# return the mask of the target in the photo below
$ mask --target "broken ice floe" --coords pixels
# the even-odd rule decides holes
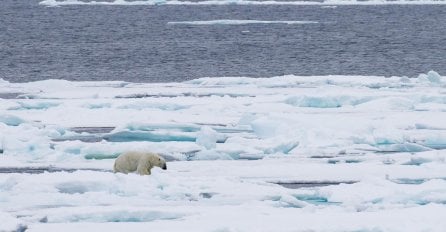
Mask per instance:
[[[24,120],[16,116],[10,115],[0,115],[0,122],[5,124],[9,126],[16,126],[20,125],[20,124],[25,122]]]
[[[446,126],[443,115],[446,110],[444,92],[444,78],[433,71],[415,78],[401,77],[371,77],[337,76],[306,77],[288,76],[261,78],[230,77],[226,78],[203,78],[182,83],[154,84],[110,82],[74,82],[53,80],[27,83],[0,82],[5,92],[17,92],[35,95],[31,99],[1,99],[0,109],[4,112],[0,117],[2,148],[5,155],[18,158],[37,160],[66,160],[73,157],[96,158],[113,158],[122,151],[130,149],[143,149],[154,150],[174,159],[186,160],[205,159],[257,159],[274,155],[295,155],[307,157],[333,157],[323,162],[339,162],[356,163],[365,161],[359,158],[335,158],[347,156],[357,156],[372,152],[381,153],[401,152],[416,153],[446,148]],[[144,93],[148,94],[141,98],[120,98]]]

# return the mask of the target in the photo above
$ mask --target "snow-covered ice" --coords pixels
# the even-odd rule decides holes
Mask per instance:
[[[285,76],[257,79],[240,77],[204,78],[180,83],[76,82],[53,80],[24,83],[11,83],[0,79],[0,97],[14,92],[17,97],[0,98],[0,231],[64,231],[97,230],[120,231],[125,230],[144,231],[148,228],[173,231],[443,231],[446,226],[446,152],[446,78],[432,71],[414,78],[369,76]],[[169,162],[167,171],[155,168],[150,176],[115,174],[111,172],[115,156],[126,150],[149,150],[161,153]]]

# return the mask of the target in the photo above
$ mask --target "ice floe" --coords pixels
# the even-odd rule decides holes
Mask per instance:
[[[18,154],[28,151],[39,154],[53,154],[53,158],[70,158],[72,153],[82,157],[100,157],[115,156],[116,152],[101,150],[91,151],[89,143],[98,142],[103,147],[112,147],[121,151],[137,143],[146,144],[147,148],[162,147],[165,155],[184,153],[206,149],[229,154],[231,158],[244,157],[263,157],[274,153],[293,154],[319,154],[358,153],[364,149],[376,152],[417,152],[446,147],[445,123],[443,117],[446,100],[444,96],[444,78],[432,71],[417,78],[332,76],[318,77],[306,77],[288,76],[252,79],[248,78],[204,78],[177,84],[151,84],[112,82],[89,82],[43,81],[21,84],[2,82],[3,89],[21,90],[23,96],[33,96],[25,100],[21,98],[2,99],[0,123],[9,136],[2,136],[4,154]],[[139,95],[143,98],[122,98],[123,95],[132,96]],[[168,147],[167,143],[183,144]],[[96,128],[111,128],[103,132]],[[74,128],[87,128],[82,131]],[[47,157],[42,155],[38,159]]]
[[[88,228],[113,231],[128,229],[143,231],[149,226],[164,230],[209,231],[256,231],[262,221],[263,231],[276,231],[279,223],[281,231],[293,231],[297,228],[316,231],[441,231],[446,225],[443,216],[446,212],[446,120],[446,78],[432,71],[415,77],[327,76],[300,77],[291,75],[267,78],[226,77],[218,78],[204,78],[178,83],[75,82],[53,80],[25,83],[0,82],[0,92],[18,94],[0,99],[0,227],[0,231],[48,231],[53,230],[76,231]],[[115,174],[111,170],[115,157],[127,150],[148,150],[159,153],[168,160],[168,170],[155,168],[150,176]]]
[[[311,21],[273,21],[251,20],[231,20],[227,19],[225,20],[220,20],[198,21],[185,21],[169,22],[166,24],[173,25],[234,25],[255,24],[285,24],[289,25],[304,24],[314,24],[319,22]]]

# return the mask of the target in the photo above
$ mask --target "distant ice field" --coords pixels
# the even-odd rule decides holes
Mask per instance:
[[[211,20],[207,21],[183,21],[169,22],[166,24],[175,25],[233,25],[254,24],[286,24],[290,25],[297,24],[308,24],[317,23],[319,22],[309,21],[271,21],[251,20]]]
[[[266,78],[229,77],[196,79],[179,83],[87,82],[57,80],[17,83],[0,80],[0,149],[0,231],[120,231],[124,230],[145,231],[150,227],[165,231],[278,231],[392,231],[442,231],[446,226],[444,218],[446,211],[446,78],[434,70],[414,78],[371,76],[299,76],[289,75]],[[154,168],[151,176],[112,174],[113,161],[122,151],[147,150],[159,153],[167,159],[167,170]]]

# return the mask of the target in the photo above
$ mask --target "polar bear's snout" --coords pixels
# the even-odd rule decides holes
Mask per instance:
[[[167,170],[167,166],[164,162],[164,165],[162,167],[163,170]]]

